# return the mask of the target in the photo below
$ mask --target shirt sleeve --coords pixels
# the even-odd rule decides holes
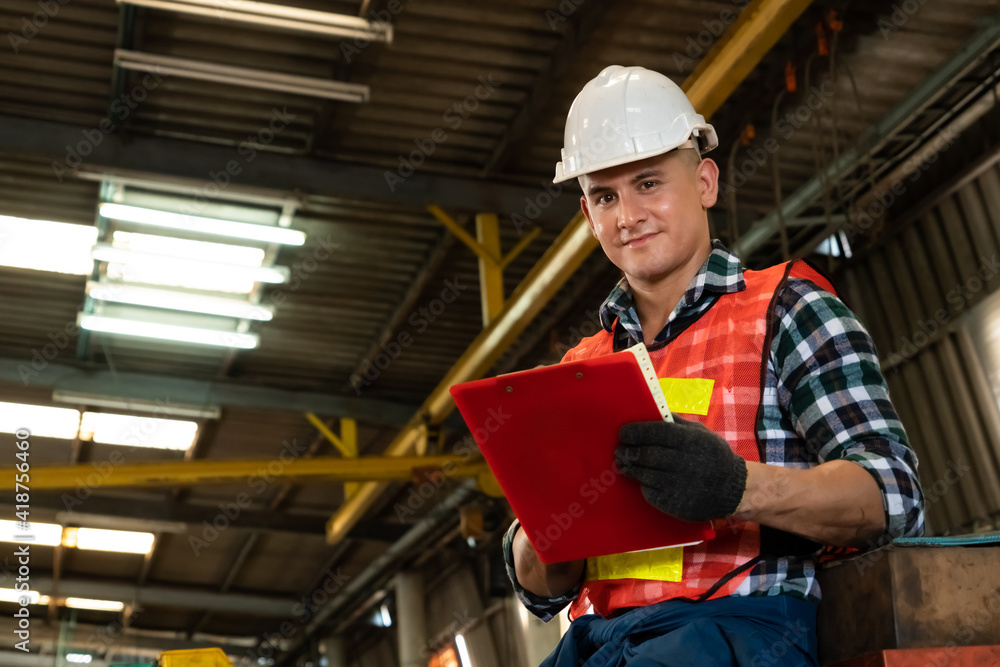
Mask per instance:
[[[528,610],[543,621],[547,622],[553,618],[576,598],[580,591],[581,583],[577,584],[573,589],[563,596],[548,598],[536,595],[522,587],[517,579],[514,566],[513,547],[514,536],[520,527],[519,521],[515,519],[505,534],[502,543],[503,554],[507,573],[517,597]]]
[[[792,279],[780,293],[775,305],[776,326],[771,351],[778,387],[779,405],[807,450],[808,458],[822,463],[833,460],[850,460],[864,468],[877,482],[883,497],[886,531],[871,547],[882,546],[892,539],[922,535],[924,530],[924,500],[917,473],[918,461],[888,394],[888,388],[880,367],[874,342],[853,312],[837,297],[806,280]]]

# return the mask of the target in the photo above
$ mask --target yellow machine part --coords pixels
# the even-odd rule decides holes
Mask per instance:
[[[170,651],[162,653],[160,657],[160,667],[232,667],[232,664],[220,647],[201,649]]]

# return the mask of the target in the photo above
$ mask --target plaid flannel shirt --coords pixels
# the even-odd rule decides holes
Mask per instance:
[[[841,300],[806,280],[790,278],[776,299],[772,342],[762,400],[764,409],[756,427],[769,465],[806,469],[831,460],[851,460],[872,474],[883,494],[887,532],[872,546],[880,546],[897,537],[922,535],[924,522],[923,499],[917,475],[917,460],[889,397],[872,339],[856,317]],[[723,294],[743,291],[745,284],[739,259],[716,240],[709,256],[649,349],[657,349],[669,343],[702,315]],[[753,567],[735,595],[788,595],[819,601],[815,559],[790,556],[762,561]],[[615,351],[643,341],[632,292],[624,277],[599,309],[602,328],[615,335]],[[543,598],[523,589],[514,574],[512,542],[519,523],[514,522],[503,539],[503,550],[509,576],[519,600],[535,615],[547,621],[577,597],[579,586],[560,598]],[[616,317],[620,326],[613,330]]]

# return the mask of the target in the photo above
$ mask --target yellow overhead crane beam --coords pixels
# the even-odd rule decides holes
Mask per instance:
[[[280,457],[257,460],[202,460],[187,462],[161,462],[115,465],[111,463],[37,467],[31,469],[28,487],[33,490],[75,489],[80,486],[93,488],[128,487],[159,487],[244,484],[253,479],[300,483],[333,481],[354,482],[415,481],[421,472],[440,472],[450,477],[475,478],[492,488],[492,475],[484,462],[470,459],[466,456],[412,456],[344,458],[334,457],[296,458],[289,453],[287,459]],[[15,489],[15,468],[2,468],[0,472],[0,490]]]
[[[426,400],[419,411],[388,447],[385,455],[400,456],[410,453],[419,438],[420,429],[426,425],[440,423],[454,407],[448,389],[453,385],[481,377],[514,341],[532,319],[565,283],[589,254],[598,246],[582,213],[578,213],[513,293],[499,313],[472,343]],[[740,15],[732,27],[683,85],[693,106],[707,117],[728,97],[810,3],[806,0],[754,0]],[[357,492],[332,516],[327,525],[327,542],[338,543],[371,506],[386,487],[385,483],[369,482],[361,485]],[[478,244],[463,229],[460,237],[472,249]],[[479,258],[497,259],[480,248]]]

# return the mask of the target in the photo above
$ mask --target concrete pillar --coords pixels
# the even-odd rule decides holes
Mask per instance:
[[[426,655],[420,655],[427,642],[423,576],[416,572],[402,572],[396,575],[395,581],[397,616],[396,620],[399,652],[399,663],[401,667],[426,667]]]
[[[338,635],[321,640],[319,646],[321,655],[326,659],[327,663],[326,667],[348,667],[346,655],[346,644],[343,636]]]

